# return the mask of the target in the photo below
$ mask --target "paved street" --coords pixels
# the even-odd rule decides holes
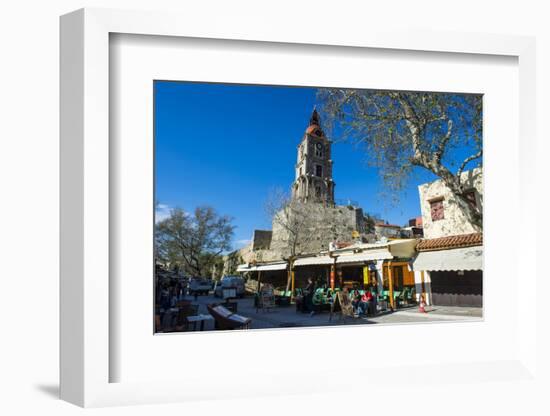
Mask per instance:
[[[376,317],[362,318],[353,318],[341,319],[339,314],[335,314],[331,322],[329,312],[312,315],[296,312],[294,305],[283,307],[276,307],[268,311],[256,311],[252,296],[237,300],[238,304],[238,314],[252,318],[251,329],[295,327],[303,327],[337,325],[393,324],[438,321],[456,321],[479,320],[482,315],[482,308],[454,307],[436,307],[428,308],[429,313],[419,313],[417,307],[404,308],[392,313],[382,313]],[[212,295],[198,297],[199,313],[207,314],[206,304],[222,302]],[[205,322],[205,330],[213,330],[214,322]]]

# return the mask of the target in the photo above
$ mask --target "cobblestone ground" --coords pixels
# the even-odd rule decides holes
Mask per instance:
[[[392,313],[382,313],[375,317],[363,318],[350,318],[342,319],[339,314],[335,314],[331,321],[329,312],[318,313],[313,315],[296,312],[294,305],[286,307],[276,307],[268,311],[257,310],[254,306],[252,297],[247,297],[238,300],[238,314],[252,318],[251,329],[323,326],[346,325],[396,324],[406,323],[444,321],[479,320],[482,315],[482,308],[450,307],[438,307],[428,308],[429,313],[419,313],[416,307],[404,308]],[[198,297],[199,313],[207,314],[206,304],[222,302],[219,298],[209,295]],[[214,330],[213,322],[206,322],[205,330]]]

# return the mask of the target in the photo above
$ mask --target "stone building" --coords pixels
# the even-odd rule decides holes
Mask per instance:
[[[313,253],[323,250],[328,250],[329,242],[337,242],[357,240],[368,242],[368,231],[367,224],[362,208],[352,206],[326,205],[320,202],[311,202],[305,203],[297,202],[293,209],[295,213],[289,215],[304,215],[304,222],[298,232],[297,244],[293,254],[289,244],[291,237],[290,233],[282,222],[275,218],[272,225],[273,229],[273,235],[270,248],[278,258],[284,258],[298,254]],[[274,260],[274,258],[269,258],[268,260]]]
[[[455,196],[442,180],[435,181],[418,186],[422,216],[423,232],[425,238],[436,238],[454,235],[473,233],[480,231],[475,225],[470,222],[466,215],[459,207]],[[461,178],[462,182],[466,184],[467,195],[482,211],[483,207],[483,173],[481,167],[462,173]]]
[[[440,180],[418,186],[419,190],[424,238],[419,241],[416,247],[417,255],[413,262],[413,267],[416,282],[427,303],[440,306],[483,306],[483,236],[481,231],[459,207],[455,194]],[[461,178],[467,192],[466,196],[481,210],[483,209],[483,192],[482,169],[478,168],[462,173]]]
[[[272,230],[254,230],[252,238],[249,244],[238,250],[236,250],[224,256],[224,262],[222,274],[225,275],[231,275],[236,273],[237,267],[239,264],[246,263],[250,263],[256,261],[263,261],[261,253],[265,252],[269,254],[272,235]]]
[[[314,253],[328,249],[329,242],[350,241],[372,241],[371,229],[362,209],[354,205],[337,205],[334,198],[333,161],[331,157],[332,149],[332,142],[323,132],[319,115],[314,109],[297,149],[297,162],[295,166],[295,179],[291,187],[291,200],[273,216],[271,231],[255,230],[251,243],[238,252],[244,263],[276,261],[300,254]],[[228,262],[232,264],[227,270],[232,269],[236,262],[229,259],[238,255],[236,251],[228,256]]]
[[[318,112],[314,108],[307,127],[297,148],[297,163],[295,167],[295,180],[291,187],[292,198],[288,205],[274,216],[272,223],[273,234],[269,253],[261,253],[264,261],[271,261],[300,254],[317,252],[321,250],[327,250],[329,242],[350,241],[354,239],[367,241],[368,224],[362,209],[353,205],[336,205],[334,195],[335,184],[333,177],[332,141],[324,134]],[[293,226],[297,234],[293,242]]]

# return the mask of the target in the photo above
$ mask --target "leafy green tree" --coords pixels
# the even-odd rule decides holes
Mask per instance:
[[[464,180],[461,176],[465,169],[475,163],[480,167],[482,162],[482,95],[443,93],[384,91],[344,89],[320,89],[318,95],[322,105],[322,111],[329,126],[340,129],[342,138],[363,147],[371,164],[379,169],[387,189],[395,198],[408,182],[417,167],[427,170],[440,178],[456,197],[459,207],[476,227],[481,231],[483,219],[482,209],[467,196],[471,182]],[[468,149],[469,153],[459,158],[464,149]]]
[[[232,218],[228,216],[220,216],[211,206],[196,207],[192,214],[186,212],[180,208],[171,209],[169,217],[157,223],[155,236],[156,250],[157,256],[163,261],[178,265],[188,273],[197,276],[206,276],[210,274],[213,265],[219,263],[223,252],[230,250],[235,227],[232,223]]]

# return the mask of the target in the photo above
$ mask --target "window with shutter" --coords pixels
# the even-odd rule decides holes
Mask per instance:
[[[464,193],[464,197],[471,203],[473,207],[477,207],[477,202],[476,197],[475,190],[469,190]]]
[[[432,221],[436,221],[444,219],[443,199],[440,199],[431,201],[430,200],[431,214]]]

